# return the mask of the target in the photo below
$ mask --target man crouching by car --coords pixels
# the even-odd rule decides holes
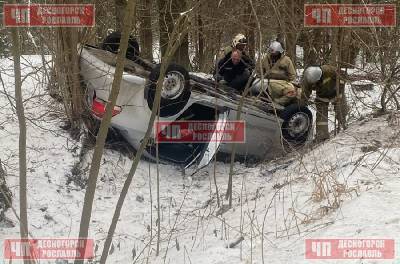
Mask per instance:
[[[267,57],[261,60],[262,68],[258,69],[259,73],[262,72],[265,79],[263,84],[268,88],[268,92],[273,101],[284,106],[287,106],[293,103],[297,100],[297,88],[293,84],[296,78],[296,72],[292,60],[286,55],[281,43],[277,41],[273,41],[269,46]],[[258,81],[254,86],[255,91],[260,91],[266,89],[261,86],[261,81]]]
[[[252,65],[244,60],[243,57],[242,51],[238,50],[233,50],[233,51],[225,55],[218,63],[215,77],[216,81],[221,82],[225,82],[229,86],[233,88],[239,92],[243,92],[247,82],[251,74],[253,67]]]

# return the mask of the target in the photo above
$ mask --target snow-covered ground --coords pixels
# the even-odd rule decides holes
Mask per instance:
[[[108,263],[158,263],[310,263],[305,257],[304,238],[397,238],[400,234],[400,138],[400,113],[393,115],[354,117],[349,128],[325,144],[251,167],[236,163],[233,184],[233,208],[224,213],[219,209],[214,181],[214,169],[221,205],[228,202],[223,199],[228,181],[229,165],[219,162],[204,169],[192,176],[183,176],[179,169],[169,165],[159,165],[161,210],[161,254],[156,256],[157,227],[156,192],[156,164],[144,161],[140,162],[120,217]],[[30,233],[35,237],[77,237],[84,195],[84,190],[69,181],[75,164],[79,159],[81,143],[72,139],[62,128],[62,106],[47,95],[39,56],[25,57],[23,73],[29,75],[23,85],[25,103],[28,120],[28,212]],[[129,158],[116,151],[106,149],[103,156],[91,222],[90,235],[98,244],[97,257],[101,252],[118,196],[132,162]],[[11,59],[0,60],[1,75],[5,83],[5,91],[0,84],[0,157],[8,173],[7,181],[14,195],[14,207],[18,213],[18,121],[5,93],[13,96],[13,72]],[[19,234],[18,220],[11,209],[5,215],[14,222],[15,227],[0,225],[0,238],[17,238]],[[369,104],[376,104],[378,90],[373,90],[365,100]],[[91,151],[82,165],[83,172],[87,174]],[[346,261],[340,263],[379,263],[375,261],[359,260]],[[231,243],[237,241],[241,236],[244,241],[233,248],[226,248]],[[349,93],[352,107],[362,103]],[[338,263],[337,261],[314,261],[311,263]],[[365,115],[370,110],[360,107],[361,114]],[[397,263],[395,259],[380,263]],[[0,260],[4,260],[1,249]]]

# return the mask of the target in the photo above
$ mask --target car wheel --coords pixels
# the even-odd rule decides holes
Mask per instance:
[[[301,144],[305,143],[308,138],[310,132],[312,127],[312,114],[310,110],[305,106],[301,106],[297,104],[291,104],[284,109],[279,116],[283,119],[282,127],[281,125],[282,131],[282,137],[290,143]]]
[[[118,53],[121,37],[121,33],[119,32],[113,32],[106,37],[102,43],[101,47],[104,51],[105,50],[109,51],[113,53]],[[126,53],[126,58],[135,61],[139,55],[139,46],[138,42],[133,36],[129,36],[127,52]]]
[[[170,64],[167,69],[165,75],[161,92],[160,111],[160,117],[167,117],[175,115],[183,109],[187,103],[190,97],[191,92],[189,82],[189,74],[184,67],[176,64]],[[157,65],[151,72],[149,76],[149,80],[150,82],[146,89],[147,99],[148,105],[151,110],[154,103],[158,77],[159,79],[161,65]]]

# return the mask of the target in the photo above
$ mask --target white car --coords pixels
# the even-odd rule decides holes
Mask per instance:
[[[280,155],[287,144],[296,146],[304,144],[308,139],[312,124],[312,115],[307,107],[294,104],[285,108],[273,105],[267,100],[254,97],[244,98],[245,101],[240,118],[245,121],[245,143],[236,144],[236,154],[240,157],[256,158],[257,160],[272,158]],[[167,70],[162,89],[159,120],[171,122],[179,120],[203,120],[224,122],[236,119],[237,112],[241,96],[223,85],[217,85],[215,81],[194,73],[190,74],[182,67],[172,63]],[[159,75],[160,66],[146,61],[136,56],[131,60],[126,59],[126,64],[119,93],[111,122],[111,126],[119,130],[122,135],[134,148],[138,149],[145,135],[150,118],[154,99],[156,83]],[[80,62],[81,74],[87,88],[87,101],[93,116],[98,119],[102,118],[112,85],[115,69],[116,54],[96,47],[86,45],[81,48]],[[232,144],[220,142],[216,145],[214,142],[186,143],[165,143],[159,144],[159,157],[162,161],[178,164],[187,167],[193,164],[204,165],[208,163],[217,152],[229,154],[232,150]],[[155,158],[155,135],[154,130],[144,155],[151,158]]]

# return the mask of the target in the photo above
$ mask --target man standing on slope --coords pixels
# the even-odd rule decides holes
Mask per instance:
[[[321,142],[329,138],[328,119],[328,111],[329,103],[333,103],[335,110],[335,114],[339,124],[339,128],[347,129],[346,128],[347,103],[344,91],[345,85],[344,80],[339,80],[335,66],[323,65],[321,66],[311,66],[304,70],[303,77],[303,92],[302,96],[303,100],[308,101],[313,90],[316,90],[315,106],[316,104],[316,142]],[[339,82],[339,90],[337,93],[337,82]]]

